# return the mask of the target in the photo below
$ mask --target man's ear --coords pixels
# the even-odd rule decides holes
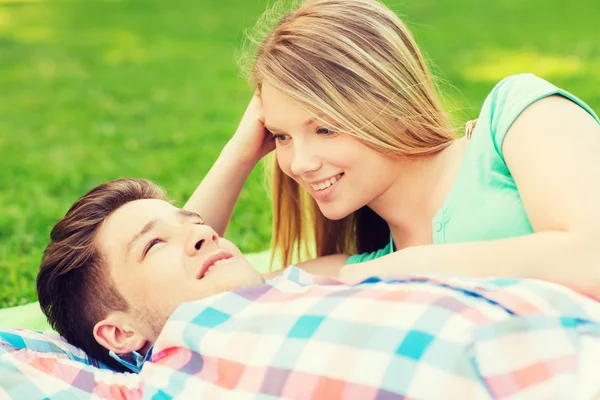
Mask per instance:
[[[131,317],[122,312],[110,312],[108,316],[96,324],[93,330],[94,338],[99,344],[107,349],[112,351],[117,354],[127,354],[141,349],[147,341],[144,335],[132,325]]]

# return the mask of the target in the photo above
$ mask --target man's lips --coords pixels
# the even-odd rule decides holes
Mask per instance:
[[[201,280],[205,275],[209,268],[214,265],[216,261],[232,258],[233,254],[227,251],[222,250],[211,254],[206,257],[198,274],[196,278]]]

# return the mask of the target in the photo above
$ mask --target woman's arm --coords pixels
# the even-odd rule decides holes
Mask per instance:
[[[219,235],[223,236],[227,227],[242,188],[252,170],[261,158],[274,149],[274,143],[271,139],[272,135],[263,126],[264,119],[260,97],[255,95],[250,102],[235,134],[223,149],[215,163],[185,205],[184,208],[198,213]]]
[[[404,249],[385,257],[358,265],[345,267],[340,275],[345,279],[360,279],[370,275],[395,275],[409,273],[437,273],[482,276],[530,277],[548,280],[563,284],[579,291],[600,297],[600,126],[591,115],[571,101],[559,96],[552,96],[532,104],[521,114],[510,128],[503,145],[504,157],[514,179],[535,233],[527,236],[484,242],[420,246]]]
[[[196,212],[201,215],[205,222],[212,227],[219,236],[223,236],[231,218],[232,213],[242,188],[254,166],[257,162],[241,161],[235,148],[231,148],[229,142],[223,149],[218,158],[202,181],[184,206],[185,209]]]
[[[338,276],[341,270],[344,266],[349,256],[346,254],[336,254],[325,256],[299,263],[295,266],[305,271],[314,275],[331,276]],[[281,273],[285,268],[276,271],[272,271],[262,274],[265,279],[271,279]]]
[[[341,270],[340,278],[346,281],[360,280],[372,276],[395,276],[407,274],[437,273],[463,275],[477,277],[518,277],[542,279],[562,284],[578,291],[600,298],[600,259],[597,248],[599,241],[597,234],[578,234],[567,232],[539,232],[526,236],[493,241],[419,246],[407,248],[372,261],[346,266]]]

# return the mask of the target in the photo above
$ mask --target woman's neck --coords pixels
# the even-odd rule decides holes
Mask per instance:
[[[467,142],[465,138],[456,140],[445,149],[435,154],[427,156],[412,157],[397,162],[401,163],[396,181],[381,195],[368,205],[388,223],[396,243],[403,236],[416,234],[422,236],[426,231],[431,237],[431,221],[443,204],[451,189],[457,177],[466,149]]]

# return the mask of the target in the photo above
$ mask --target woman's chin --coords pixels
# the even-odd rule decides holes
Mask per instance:
[[[335,220],[340,220],[344,218],[355,210],[345,210],[339,207],[336,207],[332,205],[328,205],[323,207],[319,204],[319,208],[321,212],[327,219],[337,221]]]

